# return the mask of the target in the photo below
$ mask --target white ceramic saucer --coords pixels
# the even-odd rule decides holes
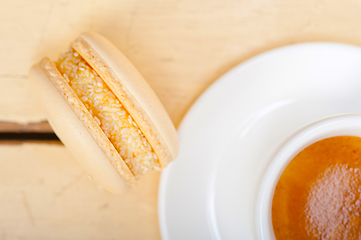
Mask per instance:
[[[257,239],[255,229],[255,209],[257,195],[260,185],[260,181],[277,150],[289,136],[308,124],[331,116],[354,113],[361,113],[361,48],[344,44],[330,43],[307,43],[280,48],[260,55],[236,67],[218,80],[202,95],[188,112],[179,128],[180,146],[180,155],[162,173],[159,192],[159,218],[162,237],[167,240],[184,239]]]

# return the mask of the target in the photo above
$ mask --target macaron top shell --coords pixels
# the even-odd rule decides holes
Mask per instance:
[[[71,45],[93,68],[102,78],[124,106],[141,129],[158,156],[161,166],[164,167],[177,156],[179,149],[177,134],[173,124],[163,106],[148,84],[136,69],[120,51],[106,39],[97,33],[91,32],[87,32],[80,35]]]

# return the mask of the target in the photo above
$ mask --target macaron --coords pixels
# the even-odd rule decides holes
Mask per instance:
[[[112,193],[120,193],[133,186],[142,175],[152,169],[159,170],[164,167],[177,156],[179,146],[176,130],[166,111],[153,91],[138,71],[118,49],[105,38],[95,32],[87,32],[80,35],[76,40],[71,43],[68,51],[62,54],[58,60],[54,62],[47,58],[32,66],[29,73],[29,78],[36,97],[42,105],[51,126],[59,138],[75,157],[91,177],[105,190]]]

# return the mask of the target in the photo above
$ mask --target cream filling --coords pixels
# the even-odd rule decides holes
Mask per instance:
[[[56,63],[58,69],[64,77],[96,121],[122,157],[129,168],[136,177],[144,173],[153,168],[159,171],[160,167],[158,158],[151,146],[133,119],[112,92],[104,82],[98,75],[86,62],[78,53],[71,49],[69,51],[61,55],[59,59]]]

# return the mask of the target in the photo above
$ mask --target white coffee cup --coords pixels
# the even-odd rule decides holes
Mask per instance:
[[[361,114],[347,114],[326,118],[310,124],[291,136],[280,148],[270,163],[262,180],[258,193],[258,197],[255,212],[255,228],[259,239],[266,240],[274,240],[275,236],[273,232],[271,212],[272,208],[272,202],[274,190],[281,175],[288,164],[298,153],[308,146],[323,139],[338,136],[354,136],[361,137]]]

